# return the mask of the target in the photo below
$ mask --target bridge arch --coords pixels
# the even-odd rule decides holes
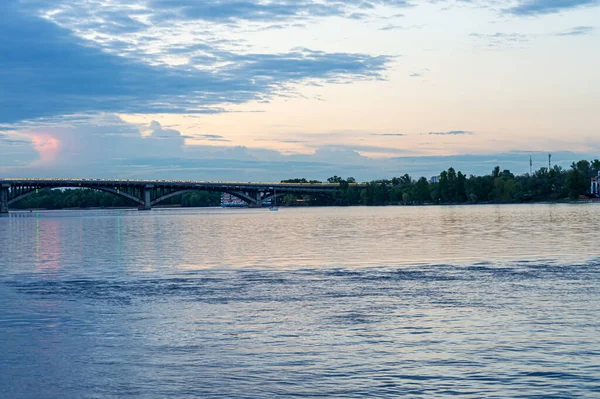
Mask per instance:
[[[201,191],[197,189],[182,189],[184,190],[180,190],[169,193],[161,196],[151,201],[151,206],[153,206],[163,201],[178,195],[182,195],[186,193],[196,191]]]
[[[125,192],[122,192],[113,188],[106,187],[90,186],[88,187],[84,187],[91,189],[104,192],[110,193],[123,198],[128,199],[141,205],[144,205],[144,201],[141,199],[135,196]]]
[[[249,195],[246,194],[242,192],[234,191],[222,191],[233,196],[240,199],[245,202],[250,206],[254,205],[256,206],[260,206],[264,200],[265,199],[257,198],[253,198]]]
[[[272,201],[289,193],[298,195],[307,194],[319,196],[326,196],[338,190],[341,186],[329,183],[319,184],[293,184],[281,183],[223,182],[168,180],[136,180],[80,179],[52,179],[48,178],[34,179],[25,178],[8,179],[0,178],[0,214],[8,214],[8,206],[17,202],[39,190],[68,188],[89,189],[105,192],[122,198],[139,205],[139,209],[150,209],[154,205],[174,196],[197,190],[201,191],[222,192],[227,193],[247,203],[249,207],[260,207],[266,201]]]
[[[7,202],[8,206],[30,195],[39,190],[43,190],[46,188],[39,188],[33,187],[35,188],[31,188],[26,191],[25,191],[13,198],[9,198]]]
[[[268,202],[273,201],[273,200],[284,196],[290,193],[287,193],[283,192],[283,193],[270,194],[266,195],[263,199],[263,201]]]
[[[209,189],[197,188],[190,188],[188,189],[184,189],[171,192],[158,197],[151,201],[151,206],[155,206],[161,202],[178,195],[182,195],[189,192],[202,191],[209,191],[216,192],[214,191],[223,192],[229,194],[238,198],[250,205],[262,203],[266,199],[256,199],[244,193],[235,191],[227,190],[222,191],[222,190]]]
[[[113,188],[93,186],[66,185],[63,187],[32,187],[22,192],[18,195],[12,198],[8,199],[7,204],[10,205],[15,203],[39,191],[44,190],[50,190],[63,188],[80,189],[90,189],[103,192],[106,192],[122,198],[130,200],[140,205],[144,204],[143,200],[132,195],[128,193],[122,192]]]

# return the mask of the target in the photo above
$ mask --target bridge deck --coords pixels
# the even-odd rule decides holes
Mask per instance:
[[[92,185],[105,186],[146,186],[150,185],[157,186],[202,186],[219,187],[223,186],[228,187],[245,187],[255,189],[268,187],[287,188],[335,189],[340,187],[340,183],[292,183],[270,182],[243,182],[221,181],[170,180],[141,180],[119,179],[69,179],[47,178],[0,178],[0,184],[59,186],[62,184],[66,187],[88,186]],[[363,186],[357,183],[350,184]]]
[[[73,178],[69,179],[47,178],[0,178],[0,213],[7,213],[9,205],[41,189],[62,188],[88,188],[108,192],[128,199],[139,204],[142,209],[149,209],[154,205],[173,196],[196,190],[217,191],[227,192],[247,202],[249,206],[261,206],[263,202],[285,194],[303,194],[326,195],[333,193],[343,187],[340,183],[297,183],[253,182],[209,181],[164,180],[97,179],[85,179]],[[366,185],[351,183],[352,186],[361,187]]]

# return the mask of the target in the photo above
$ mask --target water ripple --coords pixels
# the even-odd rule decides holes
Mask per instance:
[[[246,398],[303,397],[355,398],[436,397],[487,398],[596,398],[600,383],[600,318],[600,253],[597,245],[600,234],[593,223],[598,207],[552,206],[282,210],[276,214],[256,211],[225,211],[95,212],[66,217],[60,212],[0,220],[0,234],[7,244],[0,247],[0,398],[87,398]]]

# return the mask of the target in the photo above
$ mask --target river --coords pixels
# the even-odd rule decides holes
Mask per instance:
[[[203,209],[16,212],[0,219],[0,398],[316,398],[446,398],[598,398],[600,382],[600,204],[531,205],[351,208],[281,208],[278,213],[262,209]]]

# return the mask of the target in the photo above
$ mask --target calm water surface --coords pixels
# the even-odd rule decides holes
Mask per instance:
[[[75,211],[16,213],[0,219],[0,398],[267,398],[282,397],[375,398],[397,397],[534,398],[599,398],[600,390],[600,204],[560,205],[282,209],[278,213],[261,210]]]

